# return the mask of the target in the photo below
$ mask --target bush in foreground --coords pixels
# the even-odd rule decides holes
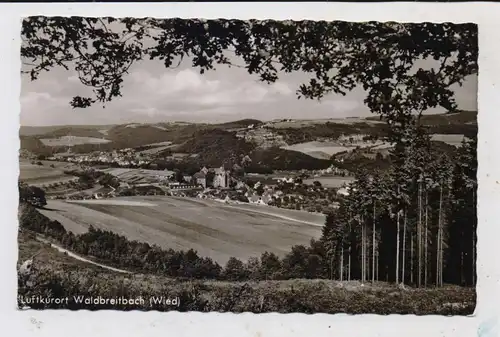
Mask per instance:
[[[404,290],[386,286],[380,287],[364,287],[323,280],[299,280],[248,282],[194,281],[184,281],[148,275],[134,275],[126,276],[110,272],[101,272],[88,268],[64,272],[45,267],[40,269],[33,269],[28,278],[19,275],[19,307],[23,306],[21,299],[35,296],[59,298],[69,297],[68,303],[48,303],[29,305],[32,309],[79,309],[94,310],[105,309],[122,310],[195,311],[244,312],[263,313],[268,312],[291,313],[297,312],[301,313],[394,314],[408,314],[425,315],[429,314],[448,315],[468,315],[473,313],[475,302],[475,291],[471,288],[412,289]],[[87,304],[75,303],[73,296],[112,298],[143,298],[145,303],[135,305]],[[149,299],[162,297],[178,298],[179,304],[152,303]]]

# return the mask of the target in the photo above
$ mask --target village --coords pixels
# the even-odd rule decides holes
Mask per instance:
[[[129,148],[107,152],[103,151],[83,154],[64,153],[45,158],[44,163],[38,161],[39,164],[51,167],[56,163],[64,162],[73,165],[73,170],[64,170],[65,174],[76,178],[59,182],[48,182],[40,186],[46,193],[48,199],[68,199],[72,200],[103,199],[124,196],[147,195],[162,195],[206,199],[211,199],[229,204],[248,203],[290,209],[323,213],[336,208],[340,199],[348,194],[348,173],[333,166],[323,170],[275,172],[271,174],[258,174],[242,172],[240,167],[202,167],[198,172],[191,174],[175,169],[159,169],[152,158]],[[31,158],[33,164],[38,162],[29,153],[21,153],[22,157]],[[327,183],[320,183],[326,179]]]

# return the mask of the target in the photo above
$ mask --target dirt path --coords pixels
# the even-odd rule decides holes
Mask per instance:
[[[92,264],[100,267],[106,269],[117,272],[122,273],[130,274],[131,272],[124,270],[119,269],[104,265],[90,260],[82,257],[73,253],[68,250],[63,248],[37,236],[37,240],[44,243],[52,245],[51,246],[51,247],[56,249],[61,253],[63,253],[70,257],[80,261]]]

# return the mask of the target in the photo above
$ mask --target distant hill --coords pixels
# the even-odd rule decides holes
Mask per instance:
[[[421,119],[424,124],[429,125],[436,125],[457,124],[467,124],[471,123],[473,124],[477,124],[477,115],[478,115],[477,111],[467,111],[463,110],[465,111],[460,111],[456,113],[452,113],[432,115],[423,115]]]
[[[112,125],[57,125],[53,126],[21,126],[19,134],[23,136],[45,135],[58,130],[65,129],[70,129],[75,131],[80,129],[95,130],[106,130],[114,126]]]
[[[421,120],[423,124],[436,126],[439,125],[460,124],[477,124],[477,111],[461,110],[455,113],[431,114],[426,114],[421,116]],[[371,117],[367,117],[366,120],[379,121],[385,121],[385,118],[381,118],[378,116]]]
[[[252,161],[248,169],[254,172],[266,172],[270,170],[291,170],[328,168],[333,159],[344,158],[348,170],[358,167],[374,168],[379,167],[387,167],[388,163],[379,157],[387,157],[387,150],[365,150],[350,154],[339,153],[332,158],[314,158],[307,154],[287,149],[258,147],[259,142],[247,142],[242,138],[246,131],[239,132],[239,138],[236,134],[237,130],[246,129],[249,125],[262,126],[264,122],[253,119],[245,119],[232,122],[217,124],[171,123],[143,124],[135,123],[111,126],[77,126],[55,127],[51,129],[44,129],[45,133],[28,136],[21,135],[21,148],[37,154],[48,154],[52,152],[67,151],[67,146],[47,147],[39,139],[65,136],[69,134],[76,136],[106,138],[111,142],[104,144],[85,144],[72,146],[72,153],[86,153],[94,151],[108,151],[116,149],[144,147],[155,143],[172,142],[174,147],[168,149],[164,154],[160,153],[155,159],[164,160],[174,152],[192,155],[182,159],[182,163],[193,167],[206,166],[225,166],[230,167],[234,164],[240,164],[243,157],[248,155]],[[364,123],[362,119],[347,123],[327,121],[321,123],[287,124],[259,129],[256,137],[276,137],[281,134],[286,143],[291,144],[335,139],[341,136],[362,135],[366,140],[383,136],[387,133],[388,125],[384,123],[374,123],[369,120],[378,120],[378,117],[370,117]],[[470,138],[477,134],[477,112],[462,111],[455,114],[423,115],[422,120],[432,134],[462,134]],[[434,147],[453,154],[454,147],[441,142],[434,142]],[[41,130],[28,129],[28,133]],[[107,130],[105,135],[98,130]],[[251,130],[251,135],[255,134],[257,130]]]
[[[44,145],[43,142],[38,139],[34,137],[28,136],[20,136],[20,149],[26,150],[31,152],[35,154],[44,155],[49,155],[53,152],[51,148]]]
[[[256,127],[262,125],[263,123],[262,121],[254,119],[243,119],[241,120],[228,122],[219,124],[215,124],[214,127],[225,129],[230,129],[247,128],[252,125]]]
[[[178,144],[183,142],[191,138],[195,132],[206,127],[194,124],[182,125],[175,125],[171,126],[167,125],[161,125],[141,124],[139,125],[122,125],[116,126],[108,130],[107,138],[112,141],[113,145],[117,148],[127,148],[140,146],[168,141]]]
[[[196,131],[189,140],[180,145],[177,151],[184,153],[199,154],[194,160],[203,165],[218,166],[225,165],[229,167],[235,164],[240,164],[242,157],[249,154],[255,149],[254,145],[237,138],[236,134],[215,128]]]
[[[389,149],[376,150],[367,148],[357,149],[354,151],[347,151],[333,155],[331,159],[336,161],[336,166],[353,172],[360,169],[369,170],[386,170],[390,168],[392,164],[389,155]],[[431,141],[431,150],[437,153],[447,154],[449,158],[456,158],[457,147],[445,143],[441,141]],[[343,162],[340,162],[341,158]]]
[[[321,159],[315,158],[301,152],[272,147],[274,148],[258,149],[250,156],[252,160],[253,165],[259,165],[266,166],[274,170],[298,170],[305,169],[309,170],[320,169],[326,169],[332,164],[331,160]]]
[[[229,132],[219,129],[209,129],[196,132],[191,139],[187,141],[176,150],[180,152],[198,154],[196,158],[189,159],[202,165],[219,166],[223,165],[230,168],[233,164],[240,164],[243,157],[248,155],[252,161],[250,169],[254,171],[259,171],[267,169],[272,170],[320,169],[329,167],[332,161],[314,158],[308,155],[295,151],[286,150],[278,148],[272,148],[262,149],[255,146],[255,144],[246,142],[236,137],[234,133]]]
[[[61,128],[57,129],[44,133],[43,135],[37,135],[41,138],[58,138],[71,135],[71,136],[82,137],[105,138],[105,134],[101,132],[97,129],[89,128],[82,128],[66,127]]]
[[[342,136],[345,136],[357,134],[364,134],[370,136],[376,136],[380,137],[385,135],[388,128],[386,124],[362,123],[356,123],[350,124],[327,122],[325,123],[306,126],[298,128],[297,127],[283,128],[273,128],[272,130],[282,136],[286,143],[290,145],[307,142],[316,141],[323,138],[328,139],[336,139]]]

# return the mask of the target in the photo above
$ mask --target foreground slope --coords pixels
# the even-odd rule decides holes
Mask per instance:
[[[437,289],[400,289],[384,283],[362,286],[357,281],[345,282],[322,280],[251,281],[246,282],[194,281],[145,274],[126,275],[101,268],[72,258],[35,239],[34,235],[24,232],[19,233],[19,265],[36,254],[34,261],[33,268],[27,279],[20,275],[18,293],[18,306],[25,307],[21,300],[32,296],[68,298],[68,303],[36,304],[31,308],[88,309],[92,310],[105,309],[125,310],[194,311],[248,312],[261,313],[269,312],[292,313],[341,313],[360,314],[364,313],[385,314],[411,314],[424,315],[428,314],[461,315],[472,314],[475,306],[476,296],[473,288],[448,287]],[[136,305],[86,304],[79,304],[73,299],[77,296],[111,298],[143,298],[145,303]],[[179,299],[178,305],[168,305],[151,302],[152,298],[160,298],[164,296]]]

